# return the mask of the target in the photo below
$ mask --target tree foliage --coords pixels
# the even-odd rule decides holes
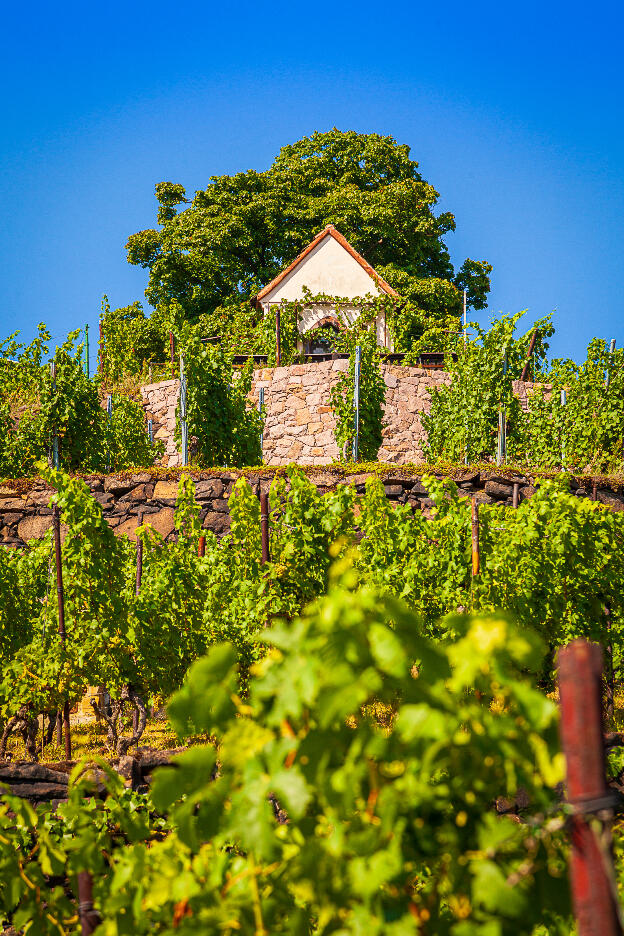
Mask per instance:
[[[127,243],[128,261],[150,270],[146,296],[155,308],[178,302],[187,316],[196,316],[250,297],[279,273],[327,224],[334,224],[363,256],[391,280],[396,276],[415,296],[426,287],[424,281],[432,277],[455,284],[455,291],[467,287],[471,306],[482,309],[489,286],[489,263],[467,260],[455,276],[444,237],[456,227],[451,212],[435,213],[439,195],[422,177],[408,147],[386,136],[335,130],[315,134],[282,148],[270,168],[263,172],[251,170],[233,175],[213,176],[207,188],[188,200],[183,186],[166,181],[156,186],[159,228],[132,234]]]

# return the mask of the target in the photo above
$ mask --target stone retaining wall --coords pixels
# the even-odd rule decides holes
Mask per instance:
[[[126,535],[133,540],[140,513],[168,541],[176,538],[174,514],[180,471],[151,471],[106,476],[100,475],[87,476],[84,480],[103,509],[104,515],[117,535]],[[52,510],[47,506],[53,491],[40,478],[29,481],[8,482],[0,487],[0,545],[23,546],[29,539],[40,538],[52,524]],[[462,496],[476,495],[480,503],[512,504],[514,482],[518,485],[519,501],[531,496],[541,481],[536,476],[465,469],[452,475]],[[242,471],[207,471],[191,470],[197,500],[200,505],[202,525],[220,537],[229,531],[230,523],[227,499],[237,478],[246,473]],[[405,503],[427,515],[432,505],[421,479],[428,469],[406,468],[386,469],[382,474],[387,497],[394,502]],[[346,474],[338,469],[308,469],[306,474],[322,493],[342,484],[354,484],[358,494],[363,493],[368,474],[360,472]],[[597,481],[596,499],[613,510],[624,510],[624,488],[620,485],[610,485]],[[581,478],[572,481],[572,488],[578,497],[590,497],[593,493],[593,479]],[[247,474],[252,485],[267,487],[276,471],[267,470]]]
[[[282,465],[292,462],[309,465],[328,465],[340,455],[334,436],[336,422],[329,403],[331,390],[342,372],[348,369],[348,361],[343,359],[318,363],[254,369],[250,402],[257,406],[260,387],[264,389],[266,416],[263,438],[263,462],[268,465]],[[382,445],[378,457],[381,462],[401,464],[421,461],[426,434],[421,423],[421,415],[430,409],[430,389],[450,383],[450,375],[444,371],[394,365],[381,365],[386,391]],[[141,387],[147,417],[153,420],[155,438],[165,443],[165,453],[162,464],[167,467],[180,466],[181,458],[174,440],[179,384],[178,380],[169,380]]]

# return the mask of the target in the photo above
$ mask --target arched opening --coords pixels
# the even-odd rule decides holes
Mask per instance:
[[[304,354],[331,354],[335,349],[336,337],[342,329],[341,324],[335,316],[327,316],[316,324],[311,331],[308,332],[304,342]]]

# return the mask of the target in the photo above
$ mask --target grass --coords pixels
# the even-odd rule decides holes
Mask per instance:
[[[104,757],[113,756],[107,745],[107,730],[105,724],[92,722],[88,723],[73,724],[71,728],[72,756],[74,761],[95,756]],[[145,730],[139,742],[139,747],[148,747],[160,750],[169,750],[181,746],[180,740],[166,720],[152,718],[148,720]],[[39,760],[43,763],[52,763],[65,761],[64,745],[58,746],[54,741],[41,752],[41,732],[38,737]],[[23,739],[19,736],[12,736],[7,746],[7,752],[14,762],[27,759]],[[207,739],[198,737],[184,743],[202,743]],[[123,732],[127,735],[130,731],[129,723]]]

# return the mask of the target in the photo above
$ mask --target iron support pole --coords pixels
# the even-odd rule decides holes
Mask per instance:
[[[56,503],[53,509],[53,525],[55,552],[57,587],[58,615],[58,632],[62,646],[66,645],[66,635],[64,611],[64,594],[62,572],[62,561],[60,527],[60,509]],[[66,760],[71,762],[71,742],[69,712],[69,701],[66,700],[63,707],[63,724]]]
[[[104,380],[104,359],[105,355],[103,335],[103,329],[102,322],[100,316],[99,329],[99,359],[100,377]]]
[[[58,469],[60,464],[59,454],[58,435],[56,430],[56,426],[54,426],[52,432],[52,464],[54,468]],[[53,395],[56,400],[56,364],[51,361],[50,368]]]
[[[87,323],[85,326],[85,373],[87,378],[91,377],[90,376],[89,355],[89,327]]]
[[[358,461],[359,437],[360,407],[359,408],[360,387],[361,357],[361,346],[357,345],[355,351],[354,386],[354,399],[353,403],[354,409],[354,433],[352,454],[354,463]]]
[[[175,379],[175,346],[174,335],[170,330],[169,335],[170,355],[171,377]]]
[[[82,871],[77,874],[78,890],[78,909],[81,926],[81,936],[91,936],[95,931],[100,921],[99,913],[93,908],[92,877],[90,871]]]
[[[268,491],[259,491],[260,509],[261,542],[262,548],[262,565],[266,564],[269,560],[270,556],[269,551],[269,498]]]
[[[182,456],[182,466],[188,466],[188,437],[187,410],[187,386],[186,382],[184,357],[181,354],[180,359],[180,420]]]
[[[471,506],[471,536],[472,558],[472,573],[473,577],[478,576],[480,569],[479,538],[479,506],[475,496],[473,496]]]
[[[610,830],[613,808],[606,782],[606,771],[601,704],[602,662],[600,646],[582,640],[575,640],[560,650],[558,660],[561,719],[560,728],[562,747],[566,762],[568,800],[574,811],[571,820],[571,842],[570,873],[573,905],[578,927],[578,936],[622,936],[617,898],[611,885],[614,875],[610,841]]]
[[[205,554],[206,537],[203,533],[199,538],[197,552],[199,558],[204,558]]]
[[[264,387],[260,387],[259,390],[258,413],[260,414],[261,421],[263,416],[264,402]],[[261,457],[262,459],[263,447],[263,422],[261,426],[260,437],[260,449]]]
[[[276,366],[281,366],[281,346],[280,323],[280,306],[278,305],[276,309],[275,319],[276,339]]]
[[[136,555],[136,570],[135,591],[135,595],[138,596],[140,592],[142,578],[143,556],[143,541],[137,534]],[[143,512],[140,512],[138,516],[138,526],[143,526]]]
[[[518,508],[519,496],[519,482],[515,481],[513,484],[512,505],[514,509]]]

